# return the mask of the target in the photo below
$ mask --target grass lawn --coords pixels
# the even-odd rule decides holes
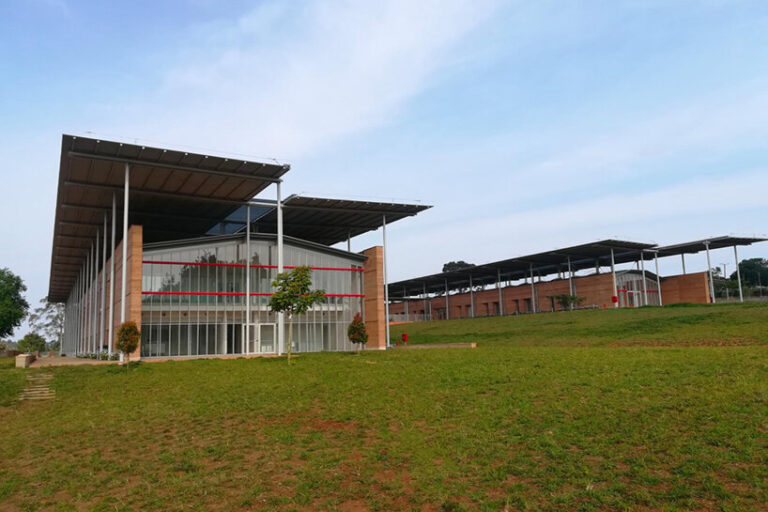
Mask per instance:
[[[412,324],[392,328],[393,337],[405,329],[416,342],[478,341],[478,349],[397,350],[354,354],[302,354],[292,368],[282,359],[206,360],[141,364],[128,374],[117,366],[69,367],[35,371],[53,371],[57,400],[43,403],[15,403],[0,410],[0,510],[349,510],[764,510],[768,499],[768,305],[725,305],[580,312]],[[15,371],[3,366],[0,372],[2,386]]]

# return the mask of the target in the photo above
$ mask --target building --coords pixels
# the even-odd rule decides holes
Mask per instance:
[[[767,240],[762,238],[725,236],[662,247],[655,244],[616,240],[606,240],[498,261],[454,271],[429,275],[388,284],[388,296],[392,301],[389,307],[391,321],[435,320],[545,312],[564,309],[557,297],[564,295],[577,296],[584,300],[579,307],[594,308],[611,308],[649,306],[683,302],[696,303],[715,302],[711,264],[706,272],[686,273],[685,255],[706,251],[708,260],[710,249],[733,247],[736,267],[738,274],[738,247]],[[683,274],[661,277],[658,273],[658,257],[681,257]],[[628,264],[637,268],[616,270],[618,264]],[[739,275],[739,296],[743,300]],[[652,262],[654,273],[649,269]]]
[[[115,334],[125,320],[140,324],[141,342],[135,358],[216,357],[279,354],[286,350],[284,315],[271,312],[268,304],[276,274],[303,264],[313,269],[313,287],[326,291],[326,301],[294,321],[294,351],[351,350],[345,331],[355,314],[362,314],[370,335],[369,348],[386,348],[386,226],[430,208],[424,205],[366,202],[298,196],[281,197],[281,184],[289,165],[258,162],[66,135],[62,136],[62,144],[48,298],[65,304],[66,317],[61,351],[68,355],[115,354]],[[356,254],[350,250],[350,238],[382,228],[384,243]],[[273,187],[275,199],[259,199],[258,195]],[[346,250],[332,247],[346,241]]]

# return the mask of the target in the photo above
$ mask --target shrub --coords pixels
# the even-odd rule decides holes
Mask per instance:
[[[135,322],[133,321],[127,321],[122,324],[117,334],[117,346],[119,350],[125,354],[128,365],[130,364],[130,354],[135,351],[138,347],[140,339],[140,332]]]
[[[349,324],[347,334],[351,342],[357,345],[358,354],[361,349],[368,341],[368,334],[360,313],[356,313],[351,323]]]

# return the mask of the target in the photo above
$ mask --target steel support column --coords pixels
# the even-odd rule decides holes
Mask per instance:
[[[245,340],[243,341],[245,349],[243,352],[247,354],[250,352],[250,339],[251,316],[251,292],[250,288],[251,260],[250,234],[251,230],[251,209],[250,205],[246,205],[246,232],[245,255],[245,271],[246,275],[245,284],[246,291],[244,308],[245,318]]]
[[[503,292],[501,286],[501,276],[500,269],[497,269],[497,279],[496,283],[498,291],[499,305],[499,316],[503,316],[504,315],[503,310]]]
[[[618,292],[615,271],[615,261],[614,250],[615,249],[611,248],[611,270],[613,286],[613,296],[612,300],[615,308],[619,308],[618,297]]]
[[[655,251],[654,255],[655,271],[656,275],[657,291],[658,296],[659,306],[663,306],[662,294],[660,278],[658,264],[658,251]]]
[[[277,241],[278,273],[282,273],[284,270],[283,225],[283,206],[281,192],[281,183],[279,180],[276,184],[277,214]],[[278,353],[281,354],[285,351],[285,322],[284,313],[277,313],[278,329]]]
[[[470,294],[470,318],[474,318],[475,316],[474,292],[472,275],[469,276]]]
[[[385,294],[385,326],[386,348],[390,348],[390,336],[389,313],[389,300],[388,287],[387,264],[386,228],[386,215],[382,215],[382,222],[383,264],[384,296]]]
[[[107,250],[106,252],[107,244],[106,242],[107,238],[107,215],[105,212],[103,226],[104,224],[104,236],[102,246],[102,282],[101,295],[100,318],[100,341],[99,350],[101,350],[104,344],[106,331],[105,319],[106,309],[106,277],[107,271],[106,260]]]
[[[737,247],[735,244],[733,248],[734,250],[734,255],[736,270],[738,285],[740,302],[744,302],[742,286],[740,272],[738,256]]]
[[[647,289],[646,276],[644,262],[644,251],[641,251],[641,261],[642,277],[643,305],[646,306],[648,305],[648,300]]]
[[[423,321],[426,321],[427,316],[428,312],[428,303],[427,299],[428,297],[426,289],[426,283],[423,283],[423,287],[424,307],[424,316]],[[430,315],[430,320],[431,318],[431,313]]]
[[[121,285],[121,309],[120,320],[121,326],[126,320],[126,294],[127,272],[127,257],[128,235],[129,201],[130,165],[126,162],[124,172],[124,192],[123,215],[123,227],[122,250]],[[121,361],[124,358],[121,352]]]
[[[113,192],[112,201],[111,236],[110,276],[109,304],[108,347],[108,353],[110,357],[112,354],[114,341],[113,336],[114,314],[114,300],[115,278],[115,252],[116,230],[116,194]]]
[[[446,320],[450,320],[450,315],[449,296],[449,292],[447,278],[445,280],[445,302]]]
[[[533,313],[537,313],[537,304],[534,277],[532,264],[530,264],[529,269],[530,269],[531,287],[531,305]]]
[[[568,270],[569,280],[569,295],[574,296],[575,294],[573,282],[573,273],[572,269],[570,256],[568,256],[567,259]],[[572,305],[571,308],[572,310]]]
[[[682,271],[682,272],[685,276],[686,272],[685,259],[685,254],[683,253],[681,253]]]
[[[709,242],[704,242],[706,250],[708,270],[710,289],[710,295],[712,303],[716,303],[716,300],[713,279],[712,270],[710,257]]]
[[[404,285],[403,290],[403,298],[404,304],[405,320],[408,321],[409,311],[408,301],[406,295],[406,288]]]

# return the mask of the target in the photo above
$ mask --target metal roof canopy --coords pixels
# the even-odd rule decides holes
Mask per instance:
[[[424,293],[425,285],[427,293],[444,292],[447,279],[449,290],[467,289],[470,275],[473,285],[487,285],[497,283],[499,272],[503,280],[516,280],[530,276],[531,264],[535,274],[544,276],[567,270],[567,258],[571,257],[571,267],[574,271],[595,267],[597,262],[601,266],[610,266],[610,250],[614,249],[614,262],[618,264],[652,259],[656,254],[660,257],[697,253],[706,250],[706,243],[711,250],[722,248],[749,245],[768,240],[768,238],[723,236],[661,247],[654,244],[615,240],[607,240],[559,249],[551,251],[479,265],[452,272],[440,273],[389,284],[389,293],[391,298],[400,298],[416,296]]]
[[[692,254],[705,251],[708,244],[710,250],[738,246],[746,246],[764,241],[768,241],[768,238],[750,237],[723,236],[719,237],[705,239],[689,242],[665,246],[657,248],[660,257],[673,256],[685,254]]]
[[[535,274],[544,276],[567,270],[569,257],[573,271],[599,266],[610,266],[612,249],[614,253],[615,264],[638,261],[644,251],[654,250],[655,244],[607,239],[595,242],[478,265],[455,271],[442,273],[396,282],[389,285],[390,298],[399,298],[417,296],[424,293],[424,287],[428,293],[444,292],[447,284],[449,290],[456,290],[469,287],[471,277],[473,286],[496,284],[500,275],[503,280],[516,280],[530,276],[531,268]]]
[[[65,301],[90,248],[95,241],[97,232],[103,231],[104,215],[111,216],[113,193],[117,197],[121,209],[125,164],[130,165],[130,224],[142,224],[145,242],[163,241],[203,235],[219,222],[289,171],[289,165],[251,161],[75,136],[64,134],[62,142],[48,297],[55,302]],[[117,238],[122,238],[122,229],[118,229]]]
[[[415,215],[432,207],[427,205],[360,201],[291,195],[283,201],[283,227],[285,235],[329,246],[380,228],[384,222],[388,225],[399,220]],[[253,219],[253,232],[276,233],[277,225],[276,207]]]

